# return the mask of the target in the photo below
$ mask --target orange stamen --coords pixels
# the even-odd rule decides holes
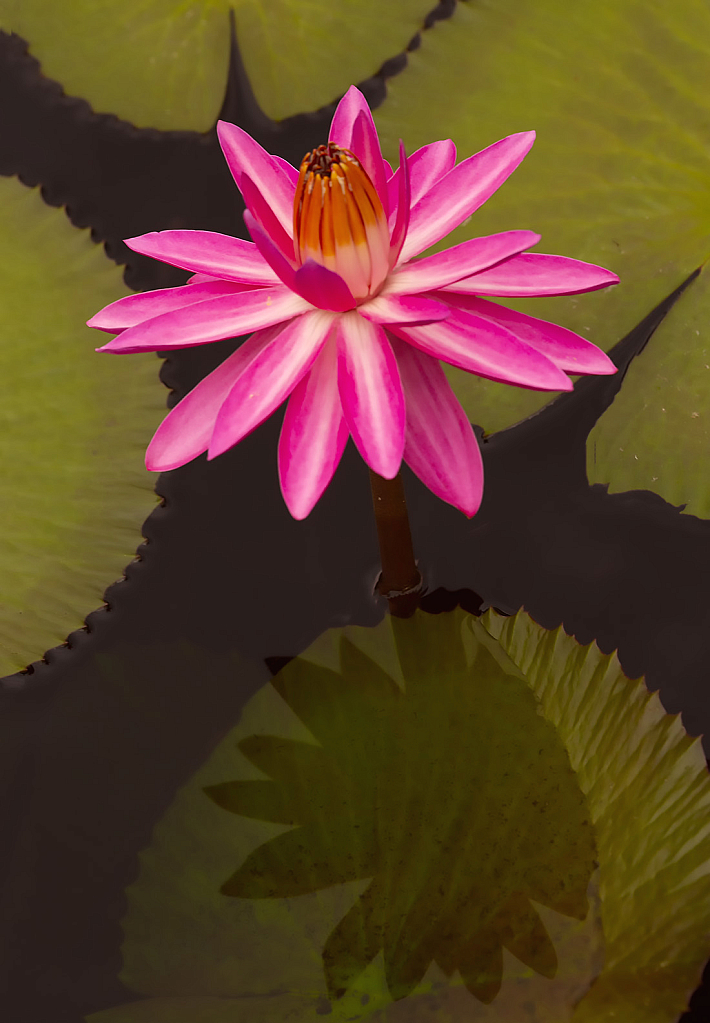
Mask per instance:
[[[350,151],[331,143],[309,152],[302,162],[294,199],[294,235],[299,263],[312,259],[343,277],[356,299],[363,299],[376,292],[388,272],[389,234],[382,204],[372,182],[356,157]]]

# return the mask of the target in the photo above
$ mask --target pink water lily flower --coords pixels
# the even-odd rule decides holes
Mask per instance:
[[[613,374],[615,366],[596,346],[565,328],[507,309],[482,297],[575,294],[605,287],[619,280],[606,269],[561,256],[525,252],[541,239],[530,230],[512,230],[463,242],[435,255],[414,259],[474,213],[514,171],[534,143],[534,131],[513,134],[458,164],[452,140],[432,142],[406,158],[402,144],[396,171],[383,159],[371,112],[362,94],[352,86],[335,110],[328,143],[306,155],[299,171],[277,156],[270,155],[240,127],[220,121],[217,132],[225,157],[246,204],[245,221],[253,241],[200,230],[167,230],[126,240],[131,249],[193,272],[187,286],[131,295],[109,305],[90,320],[88,325],[119,335],[98,351],[126,353],[178,349],[250,333],[250,337],[168,414],[149,445],[145,464],[155,472],[176,468],[206,451],[214,459],[250,433],[288,399],[278,450],[279,479],[286,504],[295,519],[307,516],[330,482],[350,435],[364,460],[380,477],[394,478],[403,459],[433,493],[473,517],[480,504],[483,486],[481,455],[473,431],[442,370],[440,360],[486,378],[528,388],[555,391],[573,389],[567,373]]]

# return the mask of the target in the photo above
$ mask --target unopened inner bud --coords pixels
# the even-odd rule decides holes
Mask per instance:
[[[356,299],[361,300],[375,293],[388,273],[389,235],[385,213],[374,185],[358,160],[351,152],[329,142],[306,154],[302,162],[294,200],[294,238],[297,258],[302,265],[308,258],[336,272],[345,280]]]

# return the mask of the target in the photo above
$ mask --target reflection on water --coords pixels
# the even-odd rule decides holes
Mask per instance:
[[[326,938],[322,952],[329,997],[339,999],[381,951],[388,990],[395,1000],[411,995],[434,962],[448,978],[458,972],[469,993],[488,1004],[501,989],[504,947],[531,970],[551,979],[557,974],[559,957],[533,901],[581,921],[588,915],[587,888],[594,866],[593,834],[585,801],[554,727],[542,717],[526,681],[468,632],[468,651],[463,647],[460,615],[393,621],[401,670],[397,680],[344,636],[339,643],[339,671],[300,658],[288,664],[272,684],[318,744],[258,733],[240,740],[239,749],[269,780],[232,780],[207,790],[219,805],[240,815],[296,826],[255,849],[222,888],[224,894],[246,898],[287,898],[366,878],[369,884]]]
[[[123,980],[142,999],[96,1013],[90,1023],[315,1023],[321,1018],[399,1023],[485,1022],[594,1023],[604,1017],[630,1023],[673,1023],[697,981],[705,954],[704,938],[710,903],[707,847],[710,788],[702,752],[640,683],[625,679],[615,659],[534,624],[527,616],[477,618],[460,611],[384,621],[378,627],[331,630],[252,697],[235,727],[172,802],[141,857],[140,874],[128,891],[128,912],[123,922]]]

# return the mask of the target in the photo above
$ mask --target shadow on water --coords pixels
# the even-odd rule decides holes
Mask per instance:
[[[126,886],[137,877],[137,855],[173,798],[237,721],[244,706],[268,679],[270,671],[304,649],[327,628],[349,623],[376,625],[385,609],[371,594],[379,563],[366,468],[350,443],[332,484],[308,520],[296,523],[287,513],[278,488],[275,453],[281,415],[276,415],[231,451],[210,464],[203,458],[160,478],[157,489],[165,503],[148,519],[139,558],[107,593],[108,608],[94,613],[80,632],[27,673],[4,680],[1,753],[3,798],[0,860],[7,883],[0,908],[1,977],[7,1018],[19,1023],[80,1023],[84,1014],[131,997],[117,979]],[[523,605],[546,628],[563,624],[583,644],[595,639],[606,652],[617,648],[627,675],[645,675],[670,712],[680,712],[691,735],[710,730],[706,667],[710,656],[710,612],[705,581],[710,570],[710,524],[683,513],[648,491],[611,495],[585,479],[585,440],[594,420],[612,399],[619,378],[587,379],[536,417],[482,442],[486,474],[484,506],[471,522],[438,500],[404,470],[416,550],[431,593],[423,607],[438,612],[454,601],[475,612],[479,603],[512,612]],[[66,209],[76,226],[89,226],[137,290],[182,283],[184,275],[129,253],[120,238],[177,225],[244,235],[240,202],[213,135],[142,130],[91,110],[46,80],[18,37],[0,35],[0,91],[12,99],[0,105],[1,171],[42,186],[44,198]],[[437,924],[387,968],[394,990],[404,990],[432,960],[446,973],[458,967],[475,995],[491,991],[503,935],[494,908],[503,898],[488,879],[480,882],[492,901],[470,930],[468,959],[446,943],[447,922],[468,894],[459,888],[453,903],[423,902]],[[241,124],[270,149],[294,161],[325,138],[333,106],[274,125],[256,108],[235,45],[223,116]],[[161,370],[173,404],[230,352],[236,341],[169,355]],[[355,944],[345,940],[334,930],[327,958],[332,993],[341,989]],[[357,953],[364,959],[391,921],[379,919],[365,893],[358,911],[368,941]],[[646,343],[658,319],[645,321],[615,350],[619,360],[629,359]],[[388,69],[363,87],[374,104],[383,94]],[[531,937],[541,933],[525,903],[513,906]],[[410,718],[406,741],[427,748],[420,721]],[[123,660],[119,675],[99,671],[96,658]],[[541,938],[537,966],[551,970],[551,951]],[[392,912],[400,922],[422,908],[393,905]],[[449,827],[453,843],[464,840],[453,816]],[[446,851],[431,872],[447,871]],[[444,725],[435,703],[432,728]]]

